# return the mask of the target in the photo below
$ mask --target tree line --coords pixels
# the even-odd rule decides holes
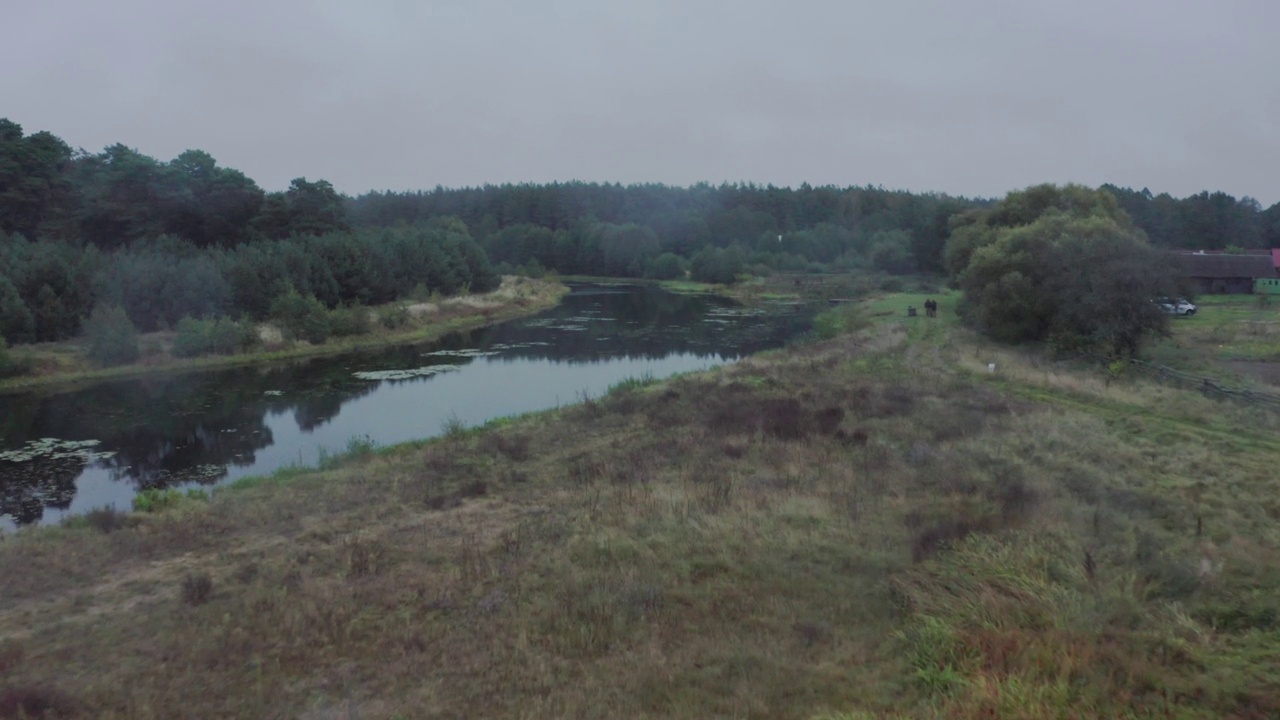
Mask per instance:
[[[258,321],[272,316],[275,300],[295,293],[326,308],[379,304],[412,295],[453,294],[466,290],[485,292],[497,286],[499,280],[485,254],[459,222],[442,219],[411,227],[335,232],[242,244],[233,248],[200,247],[189,240],[169,235],[143,239],[112,251],[66,243],[27,240],[20,235],[0,235],[0,334],[11,343],[51,341],[77,335],[85,318],[99,303],[121,307],[141,332],[175,327],[182,318],[242,317]]]
[[[1166,193],[1156,195],[1146,188],[1139,191],[1104,184],[1101,189],[1113,195],[1134,223],[1143,230],[1154,245],[1165,248],[1218,250],[1232,248],[1280,247],[1280,202],[1264,210],[1260,202],[1250,197],[1237,198],[1226,193],[1205,191],[1178,200]]]
[[[572,182],[491,186],[411,192],[371,192],[349,200],[347,218],[355,227],[386,226],[443,216],[462,218],[495,262],[511,268],[534,266],[569,274],[666,278],[691,273],[694,279],[720,282],[742,272],[788,271],[873,270],[892,273],[941,272],[949,218],[957,212],[986,204],[980,200],[870,187],[780,187],[750,184],[694,185],[687,188],[653,184],[626,185]]]
[[[375,304],[410,296],[491,290],[499,281],[484,251],[460,221],[442,216],[391,228],[353,228],[347,223],[345,201],[328,182],[296,178],[285,192],[267,193],[238,171],[221,167],[205,152],[190,149],[166,164],[118,144],[96,154],[74,151],[47,131],[26,135],[16,123],[0,119],[0,340],[11,344],[62,340],[79,335],[98,307],[122,311],[96,315],[119,330],[121,317],[136,332],[175,328],[185,319],[231,318],[257,320]]]
[[[698,184],[688,187],[577,182],[498,185],[342,196],[327,181],[296,178],[284,192],[267,192],[238,170],[222,167],[207,153],[192,149],[165,163],[117,143],[96,154],[74,149],[48,131],[26,135],[18,124],[0,118],[0,336],[12,343],[63,339],[78,334],[97,305],[117,306],[140,331],[175,326],[184,319],[263,319],[299,301],[330,309],[387,302],[414,293],[488,289],[505,272],[577,274],[732,282],[743,273],[841,271],[950,274],[961,282],[952,250],[970,244],[976,227],[1041,191],[1023,191],[1001,201],[865,187]],[[1149,246],[1207,248],[1280,246],[1280,203],[1264,210],[1256,200],[1208,192],[1182,199],[1105,185],[1101,191],[1113,200],[1104,215],[1151,240]]]

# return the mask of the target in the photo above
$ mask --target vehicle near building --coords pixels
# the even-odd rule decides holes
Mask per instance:
[[[1154,301],[1160,309],[1167,314],[1178,316],[1191,316],[1195,314],[1197,310],[1197,306],[1183,298],[1160,298]]]

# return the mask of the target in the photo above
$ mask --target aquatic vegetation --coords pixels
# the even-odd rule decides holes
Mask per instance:
[[[391,381],[430,377],[438,374],[460,370],[460,366],[451,364],[437,365],[408,369],[373,371],[360,371],[353,373],[354,377],[364,380],[377,381]]]
[[[439,350],[423,353],[423,357],[448,357],[477,358],[498,355],[500,351],[494,350],[466,349],[461,349],[457,350]]]
[[[31,441],[19,449],[0,452],[0,461],[23,463],[39,459],[61,460],[68,459],[82,460],[88,462],[114,457],[115,452],[100,452],[92,449],[100,444],[100,440],[89,440],[75,441],[52,438],[43,438]]]

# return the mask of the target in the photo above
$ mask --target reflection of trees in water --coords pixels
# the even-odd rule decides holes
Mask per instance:
[[[225,477],[229,466],[252,463],[258,450],[268,447],[273,441],[272,433],[263,421],[262,412],[244,412],[237,418],[206,418],[196,425],[159,434],[148,428],[138,428],[111,440],[112,446],[117,448],[116,455],[101,463],[110,469],[114,479],[129,481],[140,489],[167,486],[174,483],[192,481],[211,484]]]
[[[560,361],[596,361],[620,358],[660,359],[675,353],[717,355],[731,359],[779,346],[810,325],[812,310],[800,306],[780,305],[747,311],[717,299],[704,296],[683,296],[645,287],[639,292],[574,296],[556,310],[533,320],[517,321],[483,331],[471,340],[481,347],[511,345],[500,353],[501,358],[527,358]]]
[[[352,382],[349,370],[331,363],[307,362],[267,369],[242,369],[197,374],[160,376],[94,386],[72,393],[6,397],[6,411],[1,425],[5,447],[19,447],[36,438],[102,440],[101,448],[115,454],[95,462],[110,470],[112,477],[140,488],[162,487],[181,482],[213,483],[225,477],[229,466],[253,464],[257,452],[275,441],[265,420],[268,414],[292,412],[302,430],[311,430],[332,419],[346,402],[376,390],[376,384]],[[86,466],[85,459],[37,459],[21,463],[0,463],[0,514],[12,516],[19,525],[40,520],[44,507],[66,508],[75,494],[75,482]]]
[[[21,463],[0,461],[0,515],[9,515],[20,525],[38,522],[43,516],[45,508],[64,509],[69,508],[76,491],[76,480],[85,467],[86,461],[83,457],[44,457]]]
[[[310,432],[328,422],[338,415],[344,405],[353,400],[374,392],[377,387],[376,383],[353,384],[350,372],[342,367],[340,375],[328,375],[323,383],[318,382],[309,387],[307,395],[295,401],[293,416],[300,429],[306,432]]]
[[[753,316],[735,315],[731,306],[715,298],[677,295],[649,287],[574,294],[554,310],[534,318],[465,333],[455,333],[432,345],[405,346],[343,357],[317,358],[284,365],[154,377],[96,385],[75,392],[7,396],[0,429],[4,447],[18,447],[33,439],[102,440],[99,448],[116,454],[98,462],[110,469],[112,476],[143,489],[190,481],[213,483],[226,476],[228,466],[253,464],[258,451],[274,443],[266,415],[291,413],[301,430],[308,433],[335,418],[346,403],[375,391],[384,382],[422,382],[422,377],[383,382],[355,379],[353,372],[469,364],[468,349],[489,348],[502,360],[598,361],[619,358],[663,358],[673,353],[714,354],[731,358],[778,346],[808,325],[809,312],[787,307]],[[75,492],[75,481],[85,467],[85,459],[0,465],[0,514],[12,515],[20,523],[38,521],[45,507],[67,508]]]

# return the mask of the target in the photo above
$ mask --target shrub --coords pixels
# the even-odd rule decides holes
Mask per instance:
[[[379,321],[384,328],[393,330],[402,328],[409,324],[410,316],[408,310],[403,306],[398,304],[386,307],[381,310],[379,314]]]
[[[467,428],[466,424],[454,413],[452,413],[441,422],[441,431],[444,436],[448,438],[457,438],[466,434]]]
[[[269,315],[278,322],[287,335],[293,338],[301,338],[313,343],[322,343],[327,340],[331,332],[329,313],[321,302],[312,295],[303,296],[291,287],[283,294],[278,296],[271,302]]]
[[[175,506],[181,502],[183,496],[177,489],[171,488],[164,489],[156,488],[148,488],[139,492],[132,500],[132,507],[135,512],[150,513],[158,512]]]
[[[211,598],[213,590],[213,581],[207,573],[187,574],[183,579],[181,585],[181,599],[187,604],[196,606],[204,604]]]
[[[119,511],[113,506],[105,506],[88,511],[84,517],[85,523],[90,526],[105,534],[109,534],[115,530],[125,527],[127,523],[127,515]]]
[[[385,557],[387,553],[387,546],[379,540],[361,537],[348,537],[343,544],[347,553],[349,570],[349,577],[365,577],[378,574],[385,566]]]
[[[683,278],[685,274],[684,264],[680,257],[667,251],[646,263],[645,276],[652,279],[667,280]]]
[[[901,277],[886,277],[880,280],[879,286],[882,291],[889,292],[900,292],[904,290],[905,284]]]
[[[329,313],[329,325],[331,333],[334,337],[346,337],[367,334],[371,328],[368,309],[358,303],[350,307],[344,308],[337,308]]]
[[[98,305],[84,326],[88,344],[88,354],[91,360],[102,367],[125,364],[135,361],[139,356],[138,339],[136,329],[121,306]]]
[[[179,357],[192,357],[210,354],[234,354],[248,349],[256,339],[253,327],[250,323],[240,323],[227,318],[221,318],[214,320],[200,320],[187,317],[179,321],[173,343],[173,354]]]
[[[0,378],[13,377],[29,373],[33,366],[33,362],[29,356],[15,354],[9,350],[4,339],[0,336]]]
[[[743,263],[740,251],[736,248],[724,249],[708,246],[696,253],[691,260],[691,278],[696,281],[718,284],[730,284],[734,282],[738,273],[742,271]]]
[[[518,274],[530,278],[539,279],[545,276],[546,270],[543,265],[539,262],[537,258],[532,258],[524,265],[518,269]]]

